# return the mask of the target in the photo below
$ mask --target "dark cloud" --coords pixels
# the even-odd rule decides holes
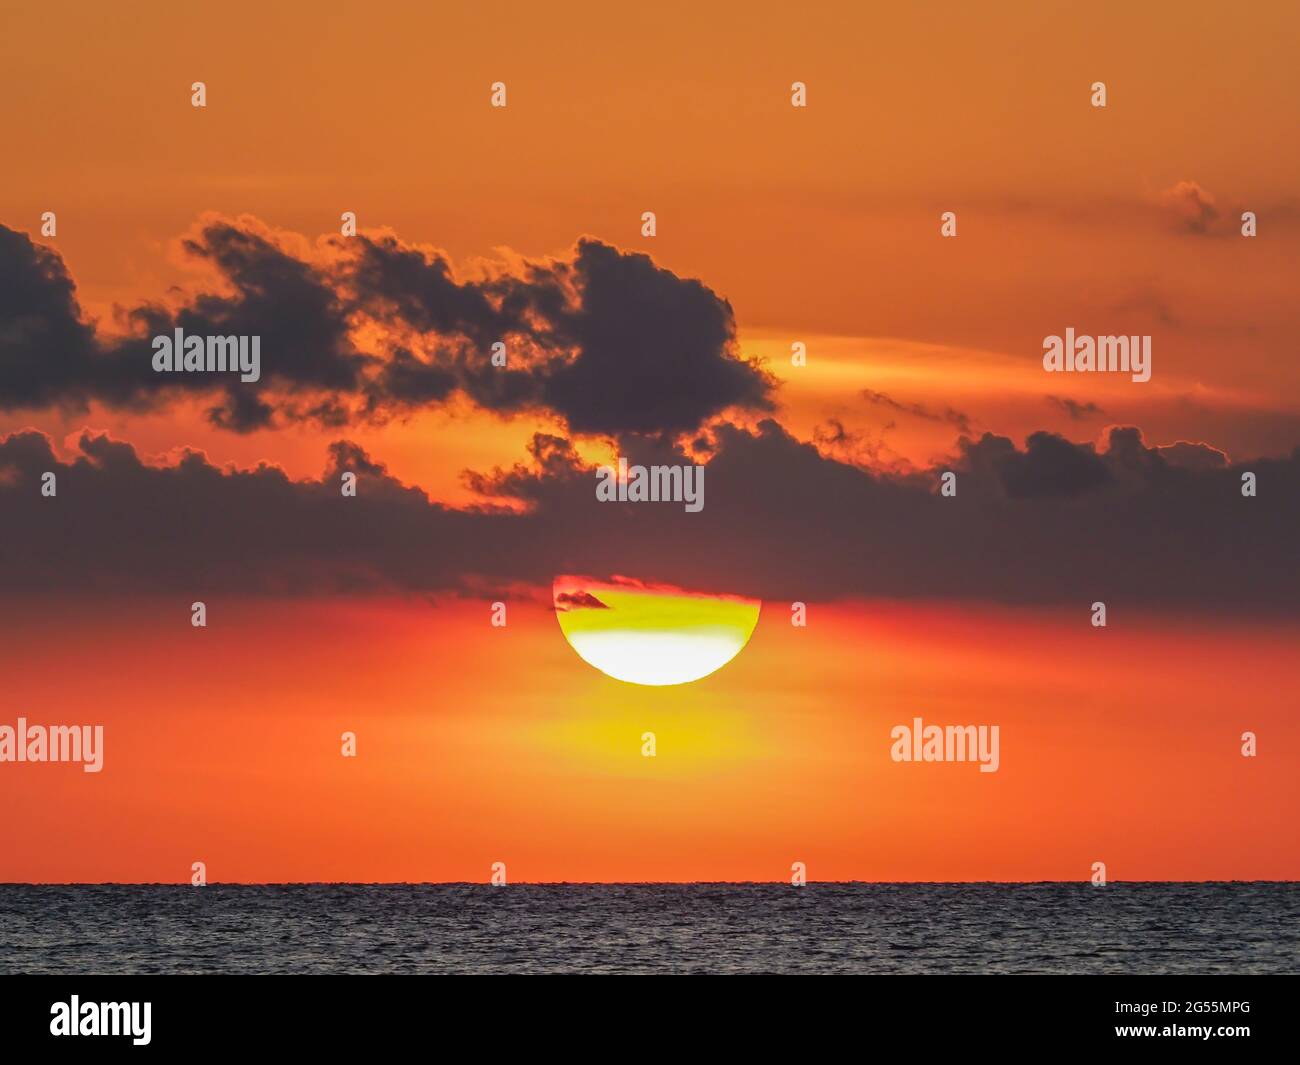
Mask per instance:
[[[727,409],[770,410],[775,379],[738,353],[732,307],[700,282],[679,277],[642,254],[625,253],[594,239],[580,240],[570,258],[514,265],[481,280],[458,281],[445,257],[384,236],[331,237],[309,255],[295,253],[259,222],[209,218],[181,245],[188,255],[213,267],[223,291],[192,293],[177,307],[148,303],[125,311],[131,335],[108,340],[83,321],[72,282],[58,254],[0,226],[0,409],[87,404],[93,399],[116,407],[153,408],[180,392],[215,396],[207,417],[219,427],[241,433],[303,418],[334,426],[381,420],[444,403],[459,392],[484,409],[505,413],[527,410],[557,414],[576,434],[674,433],[694,431]],[[260,336],[262,379],[254,384],[211,373],[154,373],[152,338],[179,328],[189,335]],[[507,366],[492,365],[492,344],[506,344]],[[360,351],[353,338],[362,334],[376,350]]]
[[[769,410],[773,379],[737,355],[734,317],[730,305],[698,281],[680,279],[642,254],[628,254],[594,240],[581,241],[574,265],[575,280],[582,294],[580,305],[559,320],[558,328],[577,345],[578,357],[555,370],[546,380],[544,392],[548,406],[564,415],[573,431],[595,433],[689,431],[731,406]]]
[[[279,468],[219,469],[192,452],[169,466],[146,465],[127,444],[85,433],[71,462],[60,462],[41,433],[20,433],[0,441],[0,506],[7,519],[0,547],[0,583],[15,592],[167,590],[184,598],[245,593],[394,590],[420,592],[549,585],[556,575],[580,573],[599,579],[630,573],[643,580],[779,601],[890,597],[1086,604],[1099,600],[1129,608],[1262,609],[1295,612],[1300,595],[1295,537],[1300,525],[1300,452],[1243,466],[1173,463],[1130,426],[1110,430],[1103,449],[1036,432],[1022,447],[992,434],[963,442],[951,465],[905,475],[883,476],[834,459],[768,420],[751,430],[720,422],[711,429],[704,509],[692,514],[673,504],[597,502],[594,475],[564,437],[538,435],[527,463],[470,478],[485,505],[458,510],[432,502],[352,443],[336,443],[321,479],[291,480]],[[48,469],[58,474],[58,496],[41,498],[40,474]],[[340,474],[348,469],[358,474],[358,496],[342,497]],[[1241,473],[1248,468],[1258,478],[1258,497],[1241,497]],[[943,468],[957,472],[956,497],[938,493]],[[672,454],[671,444],[647,444],[647,454]]]
[[[442,403],[460,384],[458,376],[452,369],[422,360],[404,348],[396,348],[383,367],[370,392],[369,401],[372,408],[398,397],[403,406],[417,407]]]
[[[1010,439],[987,433],[978,441],[961,440],[960,446],[965,464],[973,470],[991,474],[1010,498],[1072,497],[1099,487],[1112,478],[1109,464],[1090,446],[1074,444],[1055,434],[1039,431],[1028,436],[1025,451],[1018,450]]]
[[[948,406],[938,411],[929,408],[922,404],[901,402],[884,392],[867,389],[862,391],[862,396],[871,403],[925,420],[950,424],[963,433],[970,433],[972,429],[971,418],[966,414]]]
[[[502,306],[489,285],[456,282],[450,263],[439,255],[405,245],[391,235],[376,237],[360,235],[347,240],[336,238],[334,242],[345,254],[345,276],[353,308],[380,318],[397,318],[417,332],[467,337],[482,350],[523,321],[518,307]]]
[[[609,609],[608,605],[604,603],[591,593],[584,591],[576,592],[562,592],[554,596],[556,611],[565,612],[574,609]]]
[[[81,322],[74,285],[56,252],[32,243],[26,235],[0,226],[0,405],[7,409],[80,402],[85,389],[91,387],[97,354],[93,328]]]
[[[346,243],[340,275],[356,311],[396,330],[412,330],[435,338],[425,361],[409,356],[401,363],[387,366],[371,393],[372,406],[400,408],[442,398],[457,386],[479,405],[492,410],[548,409],[563,418],[573,432],[588,434],[673,433],[692,431],[729,408],[770,411],[775,379],[738,353],[731,306],[699,281],[679,277],[641,253],[627,253],[589,237],[578,242],[572,259],[526,264],[487,280],[458,282],[445,258],[386,238],[359,237]],[[492,366],[489,349],[498,340],[506,345],[507,367]]]
[[[205,411],[208,421],[214,426],[234,432],[243,433],[269,427],[273,424],[275,409],[252,390],[239,386],[228,386],[224,393],[224,402],[209,408]]]
[[[293,481],[276,467],[264,465],[252,470],[220,469],[192,451],[169,467],[144,464],[130,446],[90,432],[79,437],[77,457],[64,464],[52,454],[47,437],[29,430],[0,442],[0,468],[11,471],[1,494],[5,509],[20,503],[0,552],[0,571],[9,590],[137,593],[164,590],[200,598],[235,591],[264,594],[387,589],[426,590],[457,587],[461,569],[475,560],[464,550],[467,544],[508,566],[510,541],[493,542],[493,523],[434,504],[419,490],[400,484],[352,443],[336,442],[321,480]],[[57,496],[42,499],[38,487],[44,470],[57,474]],[[357,498],[343,497],[341,472],[357,473]]]
[[[1068,397],[1061,397],[1053,395],[1046,395],[1047,401],[1067,413],[1074,420],[1084,420],[1088,418],[1104,415],[1106,411],[1094,402],[1080,402]]]
[[[270,425],[274,412],[270,392],[343,392],[359,389],[369,358],[351,347],[346,311],[325,278],[310,265],[288,254],[253,226],[213,220],[182,244],[188,255],[212,263],[232,290],[226,295],[199,293],[177,310],[147,303],[125,312],[132,332],[126,338],[103,338],[83,320],[73,286],[57,253],[34,245],[24,236],[0,226],[0,272],[6,280],[0,311],[0,408],[9,410],[59,404],[83,409],[93,399],[119,408],[148,409],[181,392],[213,394],[222,400],[207,413],[215,426],[241,432]],[[152,369],[154,335],[172,335],[178,327],[188,335],[261,336],[262,380],[255,384],[231,381],[233,374],[157,373]]]
[[[193,256],[212,263],[235,289],[234,297],[201,294],[173,319],[187,333],[223,335],[261,335],[263,379],[290,387],[345,392],[357,389],[369,358],[354,349],[349,338],[347,308],[318,268],[293,256],[250,227],[217,220],[203,227],[201,234],[184,241],[184,248]]]

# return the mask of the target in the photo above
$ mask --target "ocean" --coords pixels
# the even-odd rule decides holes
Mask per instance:
[[[1295,883],[1247,883],[975,884],[813,883],[799,889],[786,884],[517,884],[502,888],[475,884],[359,885],[0,885],[0,973],[88,974],[165,973],[707,973],[861,974],[1022,973],[1228,974],[1300,972],[1300,891]]]

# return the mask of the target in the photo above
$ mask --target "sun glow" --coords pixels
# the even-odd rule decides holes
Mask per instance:
[[[726,597],[702,596],[673,588],[650,587],[629,583],[591,581],[564,575],[554,581],[554,602],[560,628],[580,658],[612,678],[640,685],[660,686],[690,683],[716,671],[733,659],[745,647],[757,622],[761,606],[757,601]]]

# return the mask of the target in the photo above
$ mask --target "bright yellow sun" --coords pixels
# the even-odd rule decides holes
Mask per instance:
[[[730,662],[747,643],[758,621],[760,602],[736,598],[697,595],[674,588],[652,587],[628,581],[601,582],[567,575],[555,578],[553,591],[556,614],[566,640],[583,660],[611,677],[631,683],[656,686],[683,684],[705,677]]]

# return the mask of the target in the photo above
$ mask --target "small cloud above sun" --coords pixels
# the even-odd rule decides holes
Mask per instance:
[[[556,592],[554,596],[554,604],[557,612],[565,612],[575,609],[609,609],[608,605],[602,602],[589,592],[583,591],[573,592]]]
[[[726,665],[745,647],[758,621],[761,605],[758,601],[733,597],[701,595],[670,586],[653,586],[618,578],[608,582],[564,574],[553,581],[553,600],[561,631],[580,658],[608,676],[629,683],[653,686],[679,685],[701,679]]]

